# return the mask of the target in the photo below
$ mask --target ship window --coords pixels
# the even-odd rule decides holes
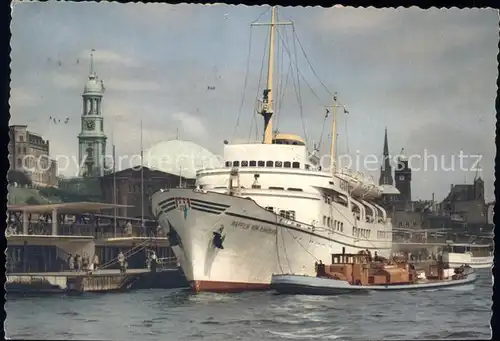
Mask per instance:
[[[233,163],[233,167],[239,167],[240,163],[239,161],[234,161]]]
[[[289,191],[301,191],[299,192],[303,191],[303,189],[297,188],[288,188]]]
[[[300,163],[298,162],[293,162],[292,167],[293,168],[300,168]]]
[[[323,225],[326,226],[326,222],[327,218],[326,216],[323,216]]]
[[[294,220],[295,218],[295,211],[284,210],[280,210],[279,215],[285,218]]]
[[[272,186],[268,188],[271,190],[284,190],[284,188],[282,187],[274,187]]]
[[[265,209],[271,212],[274,212],[274,208],[272,207],[266,207]]]
[[[250,161],[249,164],[250,167],[255,167],[256,165],[256,161]]]
[[[265,162],[263,161],[258,161],[258,166],[260,167],[264,167],[265,166]]]
[[[340,229],[342,233],[343,231],[343,222],[340,223]]]
[[[242,161],[241,164],[242,167],[248,167],[248,161]]]
[[[331,218],[329,217],[327,217],[327,226],[330,227],[331,227]]]
[[[275,167],[282,167],[283,165],[282,161],[275,161]]]
[[[352,234],[354,237],[356,234],[356,232],[357,228],[355,227],[353,227]]]
[[[266,163],[266,167],[273,167],[274,162],[272,161],[267,161]]]
[[[310,165],[306,164],[305,167],[306,170],[310,170]]]
[[[291,162],[287,161],[284,162],[284,167],[287,168],[291,168]]]
[[[230,161],[226,161],[225,166],[227,167],[231,167],[232,166],[232,162]]]

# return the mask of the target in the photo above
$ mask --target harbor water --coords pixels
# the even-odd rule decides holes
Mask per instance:
[[[8,297],[5,308],[7,312],[6,335],[13,339],[96,339],[119,340],[129,339],[156,340],[258,340],[305,340],[328,339],[335,340],[400,339],[485,339],[491,337],[490,326],[492,295],[491,271],[487,269],[479,270],[479,278],[473,290],[467,289],[377,293],[365,295],[324,297],[312,296],[288,296],[276,295],[269,292],[233,294],[192,294],[184,290],[143,290],[125,293],[101,294],[85,294],[78,296]]]

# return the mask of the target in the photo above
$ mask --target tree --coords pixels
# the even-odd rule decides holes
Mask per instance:
[[[31,205],[37,205],[41,203],[35,198],[36,197],[31,196],[26,200],[26,204]]]
[[[10,170],[8,173],[7,177],[9,184],[17,183],[21,186],[28,186],[32,185],[32,182],[28,175],[23,172],[15,170]]]

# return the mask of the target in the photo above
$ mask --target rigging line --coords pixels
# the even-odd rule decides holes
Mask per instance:
[[[299,109],[301,120],[302,126],[304,131],[304,135],[306,142],[307,145],[309,145],[309,139],[308,137],[306,124],[303,113],[303,104],[301,95],[301,91],[299,74],[297,56],[297,52],[295,40],[294,38],[293,41],[294,55],[295,59],[296,63],[295,63],[297,75],[297,83],[298,95],[300,103]]]
[[[280,120],[283,97],[285,97],[282,95],[284,91],[282,79],[283,71],[283,63],[284,55],[283,51],[282,44],[279,44],[279,38],[278,40],[278,77],[278,85],[279,83],[278,90],[276,95],[275,108],[275,113],[276,119],[275,117],[276,126],[275,130],[278,130]],[[277,32],[278,38],[281,34],[280,28],[278,25]]]
[[[262,12],[252,23],[252,24],[258,22],[256,21],[260,20],[260,18],[268,12],[271,8],[272,7],[268,6],[265,11]]]
[[[344,115],[345,129],[345,131],[346,151],[348,155],[350,153],[349,149],[348,132],[348,122],[347,115]]]
[[[249,44],[247,58],[246,73],[244,83],[244,87],[241,100],[239,109],[236,123],[231,139],[233,139],[236,133],[237,128],[238,128],[242,111],[244,104],[245,97],[248,81],[249,72],[251,55],[252,39],[252,33],[253,31],[251,25],[250,27],[249,40]]]
[[[289,76],[292,71],[292,65],[290,61],[289,65],[285,81],[284,90],[281,94],[280,105],[280,112],[283,106],[284,100],[284,99],[286,91],[287,83],[288,85]]]
[[[258,100],[260,93],[260,88],[262,80],[263,72],[266,58],[266,53],[265,53],[268,41],[269,38],[270,40],[270,33],[266,34],[266,39],[264,43],[264,51],[261,64],[261,68],[257,88],[257,93],[254,102],[254,110],[258,112],[258,106],[259,100]],[[253,126],[253,123],[255,123],[256,131],[256,140],[258,137],[258,126],[255,114],[251,116],[253,117],[251,129]],[[249,133],[248,138],[249,143],[250,141],[251,136],[252,132],[252,128]]]
[[[321,148],[322,142],[323,137],[325,128],[326,126],[326,121],[328,117],[328,115],[325,115],[322,126],[320,137],[318,143],[318,151]]]
[[[282,82],[282,88],[280,102],[279,111],[281,112],[283,105],[289,78],[290,74],[293,70],[292,68],[292,64],[291,60],[289,60],[289,64],[287,70],[284,86]],[[287,31],[285,29],[285,35],[286,41],[288,38]]]
[[[310,91],[313,95],[323,107],[327,105],[322,104],[322,100],[320,98],[316,93],[310,84],[300,71],[298,71],[298,68],[297,61],[295,61],[294,64],[297,68],[297,71],[298,73],[301,77],[308,87]],[[284,46],[288,56],[292,59],[291,54],[288,48],[285,44]]]
[[[295,37],[303,53],[305,58],[308,63],[311,70],[320,83],[329,95],[332,96],[334,95],[328,88],[317,74],[304,49],[296,32],[294,24],[292,22],[293,32]]]

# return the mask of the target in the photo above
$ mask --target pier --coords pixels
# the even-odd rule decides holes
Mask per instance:
[[[135,218],[110,216],[102,214],[102,210],[113,208],[113,204],[89,203],[74,203],[35,205],[8,205],[9,223],[7,231],[7,291],[22,293],[106,292],[140,288],[177,288],[189,286],[178,266],[164,231],[158,230],[156,221]],[[160,263],[156,272],[152,272],[147,268],[153,251]],[[76,256],[87,257],[87,266],[76,270],[73,266],[76,262]],[[124,254],[127,271],[122,274],[119,269],[120,265],[117,259],[119,254]],[[94,256],[98,261],[97,270],[93,271],[93,265]]]
[[[147,269],[131,269],[124,273],[114,269],[108,269],[85,273],[81,272],[69,272],[71,271],[59,272],[25,273],[13,273],[7,275],[6,287],[8,293],[19,293],[23,294],[34,293],[73,293],[96,292],[109,292],[148,288],[161,288],[171,286],[177,281],[181,275],[178,270],[174,268],[168,269],[161,269],[154,273]]]

